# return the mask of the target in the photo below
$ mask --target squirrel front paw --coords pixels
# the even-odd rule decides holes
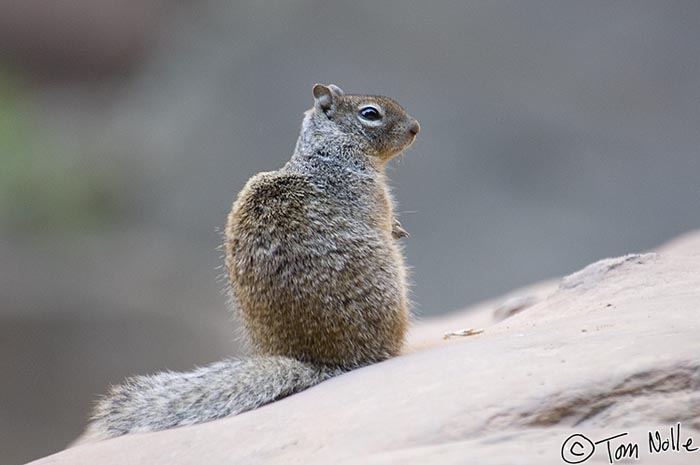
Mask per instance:
[[[393,220],[392,229],[392,237],[397,240],[402,238],[409,237],[410,235],[402,226],[400,222],[396,219]]]

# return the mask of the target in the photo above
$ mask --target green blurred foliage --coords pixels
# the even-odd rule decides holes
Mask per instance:
[[[118,203],[105,169],[75,147],[63,147],[51,142],[51,137],[32,117],[29,89],[15,76],[0,72],[0,231],[16,235],[29,235],[83,231],[101,227],[113,221]]]

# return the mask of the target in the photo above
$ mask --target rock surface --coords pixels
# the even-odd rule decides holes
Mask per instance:
[[[580,433],[594,442],[624,433],[628,435],[609,441],[612,458],[620,444],[637,443],[639,463],[700,463],[700,450],[649,453],[649,432],[659,431],[661,439],[669,437],[671,427],[680,423],[681,447],[692,436],[691,450],[700,445],[700,275],[700,232],[661,247],[659,251],[599,261],[563,279],[534,285],[500,300],[487,302],[448,317],[418,323],[411,336],[407,355],[346,374],[307,391],[243,415],[206,424],[82,445],[32,463],[39,465],[64,464],[181,464],[308,463],[375,464],[407,463],[562,464],[562,452],[572,463],[594,450],[585,438],[566,439]],[[475,336],[442,340],[444,332],[477,326],[485,331]],[[586,463],[610,463],[605,442],[600,442]]]

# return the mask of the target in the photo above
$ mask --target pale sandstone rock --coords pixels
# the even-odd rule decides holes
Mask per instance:
[[[433,464],[558,464],[565,438],[580,432],[595,441],[621,433],[629,434],[619,441],[639,443],[639,463],[700,464],[700,452],[671,451],[650,456],[647,432],[657,430],[666,438],[671,426],[681,422],[681,445],[692,435],[694,448],[700,445],[700,232],[663,246],[659,252],[602,260],[560,280],[546,282],[443,318],[417,323],[406,355],[338,377],[302,393],[257,410],[212,423],[82,445],[34,462],[38,465],[63,464],[243,464],[252,463]],[[484,328],[484,334],[443,341],[444,332],[468,327]],[[504,320],[493,312],[514,297],[519,311]],[[605,444],[601,442],[587,463],[609,463]],[[611,442],[613,452],[621,442]]]

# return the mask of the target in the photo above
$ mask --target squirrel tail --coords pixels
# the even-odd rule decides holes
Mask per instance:
[[[80,442],[109,438],[130,433],[153,431],[204,422],[244,412],[304,390],[341,373],[341,369],[308,363],[282,356],[259,356],[245,359],[228,359],[188,372],[164,372],[149,376],[139,376],[129,379],[123,384],[112,387],[107,395],[98,402],[87,430]]]

